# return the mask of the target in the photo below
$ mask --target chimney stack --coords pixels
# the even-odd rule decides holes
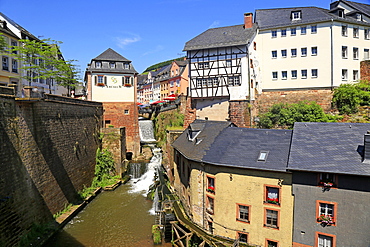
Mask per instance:
[[[245,13],[244,16],[244,27],[245,29],[250,28],[253,26],[253,13]]]
[[[366,163],[370,162],[370,131],[366,131],[368,132],[364,135],[364,156],[363,158]]]

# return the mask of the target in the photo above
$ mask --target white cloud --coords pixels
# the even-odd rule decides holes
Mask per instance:
[[[216,20],[217,21],[215,21],[208,27],[211,28],[215,28],[219,27],[220,23],[220,22]]]
[[[140,36],[136,35],[131,36],[133,37],[127,37],[121,38],[123,37],[117,37],[115,38],[117,43],[117,46],[121,48],[124,48],[125,46],[130,44],[133,43],[137,42],[141,40]]]
[[[165,49],[164,48],[162,45],[157,45],[157,47],[155,49],[144,53],[142,56],[145,56],[151,54],[156,53]]]

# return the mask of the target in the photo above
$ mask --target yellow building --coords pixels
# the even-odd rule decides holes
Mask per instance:
[[[175,151],[174,187],[181,200],[186,212],[193,222],[209,233],[226,238],[250,244],[262,246],[292,246],[293,203],[291,174],[286,171],[292,130],[270,130],[238,128],[227,122],[195,120],[173,144]]]

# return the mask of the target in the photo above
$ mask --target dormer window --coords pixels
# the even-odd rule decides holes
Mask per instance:
[[[262,162],[266,161],[268,155],[268,151],[261,151],[259,154],[257,162],[258,161],[262,161]]]
[[[340,18],[344,18],[345,17],[344,14],[344,10],[339,10],[338,13],[338,15]]]
[[[189,141],[194,141],[196,137],[197,137],[200,132],[200,130],[189,130],[189,132],[188,137]]]
[[[362,21],[362,14],[358,13],[357,12],[356,17],[357,21]]]
[[[124,69],[129,69],[129,64],[128,63],[124,63]]]
[[[111,62],[109,63],[110,67],[110,68],[114,69],[115,67],[115,62]]]
[[[294,20],[300,20],[301,18],[301,11],[293,11],[291,14],[291,19]]]
[[[96,69],[97,68],[101,68],[101,63],[102,62],[99,61],[95,62]]]

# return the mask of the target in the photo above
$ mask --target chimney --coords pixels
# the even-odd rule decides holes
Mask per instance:
[[[368,132],[364,135],[364,157],[363,155],[364,162],[369,163],[370,163],[370,131],[366,131]]]
[[[245,29],[250,28],[253,26],[253,13],[245,13],[244,16],[244,27]]]

